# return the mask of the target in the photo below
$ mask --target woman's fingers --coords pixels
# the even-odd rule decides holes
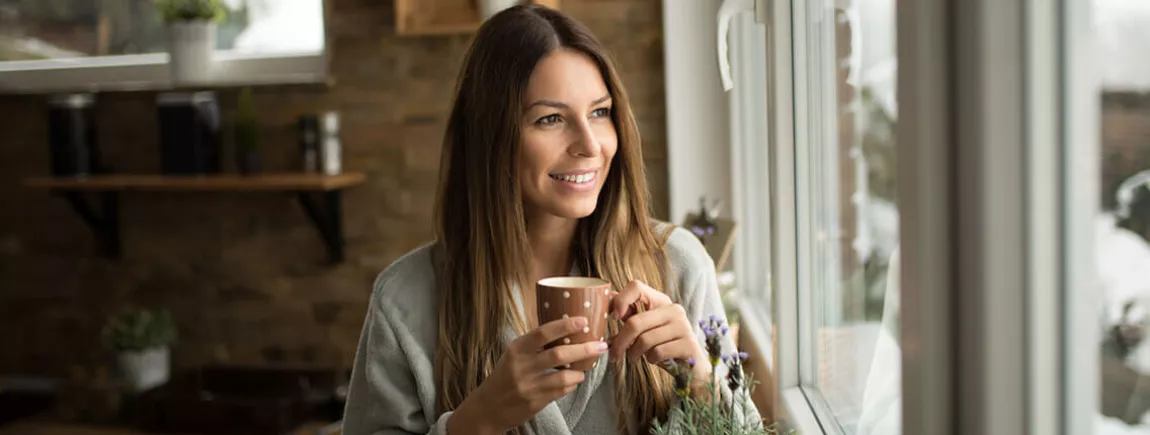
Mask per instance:
[[[638,358],[645,355],[655,347],[676,341],[684,336],[682,328],[674,322],[671,322],[642,333],[638,336],[631,347],[626,351],[626,357],[633,361]],[[663,361],[660,359],[654,359],[648,358],[648,361],[654,362]]]
[[[585,379],[585,373],[581,371],[569,370],[558,370],[558,371],[544,375],[540,380],[538,385],[542,396],[550,400],[554,400],[564,396],[577,388],[580,383]]]
[[[611,311],[616,319],[627,320],[630,316],[639,312],[635,305],[640,304],[647,309],[653,309],[668,305],[673,303],[671,299],[666,295],[650,287],[644,283],[638,280],[633,280],[623,287],[613,299],[611,307]]]
[[[653,362],[671,360],[669,359],[684,360],[695,357],[697,345],[691,339],[685,339],[681,337],[675,340],[657,345],[642,354],[647,360]]]
[[[537,354],[533,367],[540,371],[552,368],[561,367],[590,358],[597,358],[608,349],[608,343],[600,341],[596,341],[587,343],[564,345],[559,345],[544,351]]]
[[[549,322],[522,336],[517,339],[513,343],[520,351],[533,354],[544,348],[548,344],[567,336],[581,331],[588,325],[588,319],[581,316],[560,319]]]
[[[673,304],[656,309],[637,314],[628,318],[612,340],[610,360],[615,361],[624,356],[626,351],[633,345],[635,341],[642,333],[669,323],[676,318],[686,319],[686,314],[681,305]]]

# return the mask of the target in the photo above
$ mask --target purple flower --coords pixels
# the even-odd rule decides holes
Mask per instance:
[[[718,364],[722,351],[721,338],[727,334],[729,330],[722,318],[716,315],[710,315],[707,319],[701,320],[699,323],[704,336],[704,343],[712,365]]]
[[[693,358],[687,361],[687,365],[681,364],[678,360],[669,359],[659,363],[672,375],[674,382],[674,388],[677,394],[683,398],[687,397],[690,393],[690,378],[694,362]]]

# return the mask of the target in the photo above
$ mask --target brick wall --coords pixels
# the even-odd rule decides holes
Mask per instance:
[[[0,372],[62,373],[106,364],[109,356],[98,344],[98,331],[105,316],[131,303],[173,310],[183,337],[173,356],[177,368],[209,362],[350,366],[373,277],[401,254],[430,239],[432,232],[430,218],[442,135],[457,71],[470,36],[397,37],[391,0],[329,0],[333,87],[271,87],[254,89],[254,100],[260,112],[267,170],[292,170],[299,160],[294,129],[295,118],[302,113],[334,108],[343,114],[345,170],[367,172],[367,183],[344,193],[344,210],[348,260],[339,266],[324,265],[323,247],[302,211],[290,196],[272,193],[182,194],[124,194],[121,199],[123,259],[110,261],[94,257],[90,233],[62,199],[18,186],[22,178],[47,173],[45,99],[41,96],[0,96],[0,283]],[[661,12],[658,0],[583,0],[566,2],[566,11],[591,27],[618,59],[641,127],[656,215],[665,218],[667,198]],[[153,93],[116,93],[99,95],[99,138],[105,161],[121,172],[156,173],[158,164]],[[236,90],[220,92],[226,110],[234,105]],[[229,155],[226,167],[235,168]]]

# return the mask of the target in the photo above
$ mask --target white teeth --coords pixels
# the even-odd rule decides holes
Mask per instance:
[[[583,174],[571,176],[572,175],[565,175],[551,176],[555,179],[578,184],[586,183],[592,181],[594,178],[595,173],[593,172],[591,173]]]

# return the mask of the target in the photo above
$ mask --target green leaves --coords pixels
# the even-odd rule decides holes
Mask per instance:
[[[235,118],[235,136],[237,148],[245,150],[254,150],[259,149],[260,140],[259,133],[259,122],[252,96],[251,88],[244,87],[241,91],[238,97]]]
[[[192,21],[201,20],[218,21],[223,19],[226,15],[226,9],[220,0],[155,0],[164,22],[169,23],[183,21]]]
[[[717,404],[712,401],[696,399],[692,396],[682,397],[677,407],[672,410],[667,422],[653,422],[650,435],[780,435],[777,423],[766,425],[762,422],[747,416],[753,414],[748,410],[754,406],[750,397],[750,393],[756,383],[748,378],[748,387],[735,391],[733,399],[728,403]],[[709,393],[707,397],[716,397],[717,379],[712,379],[708,384]]]
[[[177,342],[177,329],[169,312],[138,309],[125,311],[108,319],[101,332],[101,337],[104,344],[108,349],[118,352],[129,351],[140,351],[158,347],[165,347]]]
[[[718,368],[721,361],[728,369],[725,379],[719,379],[714,369],[707,384],[708,393],[705,397],[717,400],[699,400],[690,390],[690,374],[695,363],[693,359],[684,364],[673,360],[661,363],[675,378],[676,392],[680,399],[676,407],[672,409],[667,422],[652,421],[650,434],[658,435],[779,435],[778,423],[767,425],[760,419],[750,417],[754,415],[751,394],[757,384],[749,374],[745,376],[741,365],[749,356],[743,352],[723,354],[721,342],[730,330],[721,317],[712,315],[697,322],[703,333],[705,345],[712,367]],[[722,395],[718,394],[724,384],[729,386],[732,397],[730,401],[719,399]]]

